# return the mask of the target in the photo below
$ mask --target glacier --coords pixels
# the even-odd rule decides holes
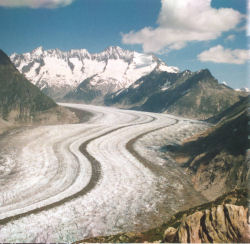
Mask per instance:
[[[206,123],[165,114],[123,110],[107,107],[78,104],[61,104],[61,105],[85,110],[94,114],[90,121],[80,124],[72,124],[26,128],[17,129],[2,137],[0,141],[1,154],[0,189],[0,242],[72,242],[91,236],[112,234],[125,231],[141,231],[160,224],[175,212],[182,209],[204,201],[201,195],[194,190],[189,178],[185,173],[182,168],[172,162],[170,158],[164,159],[157,152],[157,148],[166,143],[176,143],[195,132],[200,131],[208,127]],[[136,139],[132,146],[140,156],[140,160],[128,147],[128,143]],[[94,165],[99,165],[95,170]],[[142,163],[141,159],[148,163]]]

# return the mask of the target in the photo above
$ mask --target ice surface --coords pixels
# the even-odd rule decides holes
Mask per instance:
[[[198,202],[200,196],[195,195],[188,178],[182,170],[169,159],[164,160],[156,155],[157,149],[165,138],[174,142],[192,133],[192,128],[203,128],[203,123],[164,114],[159,114],[77,104],[65,104],[63,105],[91,111],[95,115],[90,121],[82,124],[44,126],[14,131],[0,140],[1,155],[0,162],[0,220],[13,215],[13,219],[0,227],[0,242],[70,242],[82,239],[89,236],[102,235],[126,231],[146,229],[159,224],[174,212],[190,203],[190,197]],[[89,191],[74,198],[68,198],[86,188],[93,177],[92,161],[80,152],[78,147],[87,141],[86,147],[87,153],[100,163],[100,176],[96,182]],[[156,164],[162,166],[162,172],[158,174],[143,164],[132,154],[128,150],[126,146],[129,141],[141,135],[134,147],[142,157],[151,161],[152,165]],[[42,211],[30,213],[20,218],[15,219],[16,215],[42,207],[49,206],[54,202],[55,205]],[[151,157],[152,147],[154,152]]]

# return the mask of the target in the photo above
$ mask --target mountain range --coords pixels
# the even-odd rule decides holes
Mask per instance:
[[[85,49],[73,50],[65,52],[58,49],[45,50],[41,47],[27,53],[21,54],[12,54],[10,58],[18,70],[31,82],[47,95],[58,101],[73,102],[81,102],[89,104],[94,104],[112,106],[123,108],[155,112],[165,112],[192,118],[201,119],[206,119],[215,115],[226,109],[239,100],[242,95],[246,95],[244,91],[236,91],[224,84],[220,84],[207,69],[194,72],[187,70],[180,72],[177,67],[168,66],[156,56],[149,54],[144,54],[133,51],[125,50],[119,47],[112,46],[99,53],[91,54]]]
[[[13,54],[9,57],[18,70],[29,80],[46,94],[55,99],[63,98],[68,92],[77,91],[79,90],[85,92],[98,95],[99,97],[128,87],[138,79],[154,70],[160,70],[175,73],[179,71],[178,68],[168,66],[154,55],[144,54],[133,51],[125,50],[119,47],[112,46],[99,53],[91,54],[85,49],[75,50],[64,52],[58,49],[44,50],[41,46],[30,52],[22,54]],[[78,87],[83,81],[83,85]]]

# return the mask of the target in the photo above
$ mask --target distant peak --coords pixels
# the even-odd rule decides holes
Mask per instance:
[[[72,49],[68,52],[73,53],[90,53],[86,50],[88,49]]]
[[[194,73],[194,74],[204,77],[214,78],[210,71],[208,70],[210,69],[205,68],[207,69],[202,69]]]
[[[131,51],[120,48],[122,47],[116,46],[110,46],[108,47],[102,52],[107,53],[110,55],[116,54],[121,55],[125,54],[132,53]]]
[[[38,47],[32,51],[32,54],[41,55],[42,54],[44,50],[42,46],[40,46]]]
[[[111,46],[107,47],[104,51],[124,51],[121,47],[117,46]]]
[[[204,69],[202,69],[198,71],[198,73],[202,73],[210,75],[209,74],[211,75],[210,71],[206,68]]]
[[[250,91],[250,89],[246,87],[244,87],[238,90],[249,93]]]

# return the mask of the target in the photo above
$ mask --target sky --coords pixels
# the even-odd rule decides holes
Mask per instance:
[[[248,13],[247,0],[112,0],[0,0],[0,28],[1,32],[0,43],[0,48],[8,54],[28,52],[40,46],[47,50],[57,48],[65,50],[85,48],[92,53],[100,52],[109,46],[119,46],[126,49],[155,54],[170,66],[176,66],[182,71],[188,69],[192,71],[208,68],[219,82],[225,82],[233,88],[250,87],[247,69],[249,61],[247,35],[247,19]]]

